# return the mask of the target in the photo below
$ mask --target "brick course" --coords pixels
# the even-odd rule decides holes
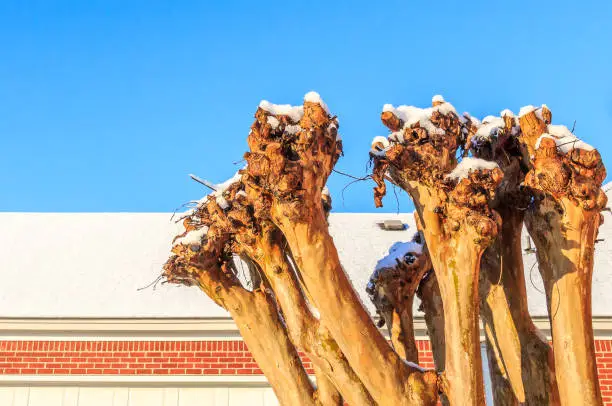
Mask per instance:
[[[0,341],[0,375],[7,375],[167,375],[258,375],[262,374],[243,341],[49,341]],[[605,405],[612,406],[612,340],[596,340],[595,345],[600,383]],[[420,365],[426,368],[434,368],[429,340],[417,341],[419,353]],[[313,374],[311,362],[300,352],[307,372]]]

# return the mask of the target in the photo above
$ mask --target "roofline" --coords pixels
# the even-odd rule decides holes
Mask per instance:
[[[124,387],[159,387],[163,388],[172,387],[210,387],[215,388],[220,386],[227,387],[270,387],[269,383],[264,375],[143,375],[52,375],[0,375],[0,387],[7,386],[51,386]],[[314,376],[309,377],[314,381]]]
[[[24,340],[53,341],[77,340],[82,341],[159,341],[242,340],[237,327],[232,319],[228,317],[217,318],[0,318],[0,341]],[[593,316],[594,336],[599,339],[612,339],[612,316]],[[414,322],[415,338],[419,340],[428,340],[426,324],[423,316],[416,316]],[[535,325],[550,339],[551,335],[549,320],[547,316],[532,316]],[[387,329],[383,327],[380,331],[387,337]],[[481,326],[481,339],[484,339],[484,333]]]

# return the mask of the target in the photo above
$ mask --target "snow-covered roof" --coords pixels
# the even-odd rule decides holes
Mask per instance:
[[[151,287],[139,290],[155,280],[169,254],[172,239],[182,227],[171,221],[168,213],[0,213],[0,317],[99,317],[116,318],[157,317],[177,318],[186,317],[227,317],[226,312],[217,306],[196,288],[158,284],[155,290]],[[365,292],[366,284],[379,259],[386,255],[392,244],[398,241],[410,241],[416,230],[412,214],[362,213],[331,213],[330,228],[343,265],[364,303],[373,315],[374,310]],[[604,240],[596,244],[595,269],[593,280],[593,315],[612,315],[612,299],[608,293],[612,290],[612,215],[606,211],[599,237]],[[533,315],[546,315],[545,297],[533,253],[525,253],[524,258],[530,310]],[[387,219],[400,219],[409,226],[403,231],[385,231],[377,224]]]

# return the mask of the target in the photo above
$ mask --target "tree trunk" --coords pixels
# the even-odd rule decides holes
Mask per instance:
[[[484,247],[482,243],[475,243],[480,237],[471,224],[478,224],[479,219],[471,217],[454,205],[445,210],[452,219],[447,219],[446,223],[454,222],[460,224],[461,232],[449,233],[434,208],[445,205],[440,199],[438,193],[416,182],[410,182],[404,187],[413,198],[439,287],[443,303],[444,319],[445,350],[444,385],[443,390],[451,405],[484,405],[484,389],[480,351],[478,279],[480,267],[480,260]]]
[[[532,153],[531,170],[526,176],[524,183],[534,197],[534,201],[527,211],[525,221],[528,230],[536,245],[539,268],[544,282],[552,331],[556,377],[561,405],[602,405],[602,398],[598,380],[593,338],[591,298],[594,246],[602,216],[598,213],[607,204],[607,197],[600,187],[607,174],[597,150],[579,143],[577,139],[572,139],[560,145],[551,136],[539,138],[544,131],[548,131],[551,118],[550,110],[543,108],[540,117],[532,111],[519,119],[525,142]]]
[[[485,401],[480,351],[478,282],[482,252],[496,236],[500,221],[499,215],[490,210],[490,202],[503,175],[495,163],[471,166],[467,158],[457,165],[457,149],[463,138],[465,126],[452,107],[439,100],[434,100],[432,110],[422,110],[412,107],[403,109],[386,106],[381,118],[384,124],[395,133],[386,140],[375,140],[371,154],[374,159],[375,202],[378,207],[385,192],[384,179],[390,179],[409,193],[414,203],[436,276],[443,302],[445,345],[445,369],[442,376],[444,392],[452,406],[483,405]],[[408,116],[409,126],[398,115]],[[457,176],[451,175],[458,168]]]
[[[316,306],[321,311],[323,323],[327,326],[351,365],[376,402],[380,404],[407,405],[434,405],[437,399],[437,378],[434,372],[424,373],[405,364],[394,352],[373,323],[365,310],[340,264],[337,252],[329,232],[322,207],[305,208],[301,211],[309,214],[307,222],[295,221],[278,205],[273,211],[275,221],[286,237],[294,257]]]
[[[496,209],[503,219],[501,231],[495,243],[486,250],[482,260],[480,284],[481,296],[481,315],[484,327],[495,402],[496,405],[512,405],[525,403],[531,405],[549,405],[558,403],[558,397],[554,374],[554,364],[552,351],[545,336],[537,329],[529,315],[521,249],[521,239],[523,216],[521,211],[502,205]]]
[[[373,323],[343,270],[335,247],[329,232],[322,201],[322,191],[335,163],[342,152],[342,143],[337,136],[338,122],[317,95],[308,94],[301,109],[297,109],[293,115],[272,117],[271,111],[286,110],[286,106],[271,107],[265,104],[258,109],[248,140],[250,152],[244,155],[248,165],[243,180],[246,186],[246,195],[252,198],[254,212],[259,219],[269,216],[283,233],[314,305],[320,311],[322,324],[327,327],[351,366],[374,400],[380,404],[402,405],[406,404],[423,405],[435,404],[437,397],[437,377],[434,371],[426,372],[406,364],[397,356]],[[270,118],[281,125],[271,127]]]
[[[330,335],[328,330],[310,311],[311,306],[307,302],[301,290],[296,276],[282,247],[287,245],[283,236],[275,226],[262,224],[263,231],[256,238],[256,249],[248,251],[252,259],[259,265],[274,291],[285,320],[290,337],[294,345],[306,353],[319,372],[317,376],[317,382],[321,382],[326,393],[325,398],[330,401],[336,398],[329,385],[333,383],[350,405],[358,406],[375,404],[373,400],[351,367],[335,341]],[[325,374],[329,382],[325,381],[321,374]]]
[[[236,324],[248,348],[272,387],[281,405],[308,405],[315,406],[314,394],[315,390],[303,366],[298,353],[289,338],[285,327],[279,316],[276,302],[267,290],[257,289],[251,292],[239,285],[237,280],[231,279],[221,270],[210,262],[198,265],[189,262],[189,247],[175,247],[178,256],[172,257],[165,265],[165,274],[169,282],[195,284],[213,300],[229,312]]]
[[[412,308],[413,306],[413,296],[406,298],[404,304],[406,306],[399,311],[393,311],[393,318],[392,333],[391,337],[394,349],[400,357],[408,361],[418,364],[418,350],[416,344],[414,332]]]
[[[344,403],[341,394],[325,372],[321,370],[318,366],[314,365],[317,386],[316,397],[317,404],[324,406],[342,406]]]
[[[549,197],[538,204],[538,208],[526,215],[526,223],[537,249],[536,253],[545,288],[552,331],[555,365],[561,405],[602,405],[596,364],[592,323],[591,296],[594,246],[600,221],[600,214],[595,211],[586,212],[567,199],[561,199],[561,204],[564,208],[563,215],[559,215],[557,205]]]
[[[444,391],[451,405],[484,405],[484,393],[480,344],[478,304],[478,276],[481,254],[473,248],[454,241],[445,247],[437,247],[434,240],[427,244],[435,254],[431,255],[444,304],[445,336],[445,349],[446,363],[444,373],[447,386]]]
[[[314,396],[314,389],[303,367],[297,351],[289,339],[285,326],[280,320],[274,299],[262,290],[257,290],[247,295],[240,296],[232,295],[233,300],[226,299],[228,310],[232,316],[249,350],[270,383],[281,405],[315,405]]]

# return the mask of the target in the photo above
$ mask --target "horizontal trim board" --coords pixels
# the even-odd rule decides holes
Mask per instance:
[[[198,375],[176,376],[170,375],[166,376],[144,375],[129,376],[121,375],[0,375],[0,386],[75,386],[95,386],[167,387],[188,387],[192,386],[203,387],[209,386],[214,387],[222,386],[233,387],[271,387],[264,375],[243,376],[239,375]],[[315,376],[309,376],[310,380],[315,381]]]
[[[24,319],[10,318],[0,318],[0,340],[29,340],[52,341],[72,340],[87,341],[165,341],[220,340],[227,341],[242,340],[235,322],[230,318],[179,319],[144,318],[126,319],[66,319],[28,318]],[[612,337],[612,316],[593,317],[593,325],[596,338],[603,339]],[[425,321],[421,315],[414,319],[415,338],[422,340],[428,339]],[[534,324],[550,339],[550,325],[547,317],[533,317]],[[381,332],[387,337],[387,327],[382,327]],[[485,336],[481,328],[481,337]]]

